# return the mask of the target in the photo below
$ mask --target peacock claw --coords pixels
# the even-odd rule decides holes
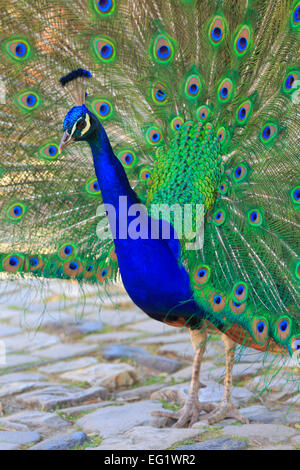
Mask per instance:
[[[244,424],[248,424],[249,420],[239,412],[237,408],[232,404],[234,403],[227,402],[223,402],[220,406],[216,407],[206,418],[208,424],[210,425],[215,424],[227,418],[232,418]]]
[[[190,427],[199,420],[199,416],[202,411],[209,413],[215,408],[215,405],[208,403],[201,403],[196,399],[191,399],[189,398],[186,403],[181,410],[175,412],[167,410],[153,412],[153,415],[166,418],[171,419],[176,421],[172,427],[177,428]]]

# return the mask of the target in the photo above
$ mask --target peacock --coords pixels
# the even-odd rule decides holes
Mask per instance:
[[[191,425],[199,419],[199,412],[205,411],[210,424],[229,416],[246,421],[233,404],[231,396],[232,370],[236,345],[274,353],[281,357],[295,356],[300,348],[299,288],[300,282],[299,218],[300,208],[299,132],[300,126],[300,2],[292,0],[61,0],[22,0],[7,2],[1,1],[1,77],[0,232],[0,271],[10,278],[35,277],[43,282],[50,278],[75,280],[83,285],[92,284],[105,288],[120,276],[132,301],[154,320],[189,329],[195,352],[190,392],[185,405],[178,413],[159,413],[175,420],[175,426]],[[225,397],[219,408],[198,401],[199,373],[207,339],[217,332],[223,336],[226,354]],[[63,137],[59,138],[63,121]]]

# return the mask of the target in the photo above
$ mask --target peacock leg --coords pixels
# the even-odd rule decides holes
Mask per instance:
[[[226,373],[224,383],[225,390],[223,400],[219,406],[211,413],[207,416],[207,420],[208,424],[214,424],[226,418],[233,418],[243,423],[249,423],[248,419],[241,415],[237,408],[234,405],[232,399],[232,376],[234,361],[235,344],[229,337],[224,334],[222,338],[225,347],[226,359]]]
[[[206,347],[207,333],[199,330],[190,330],[190,334],[195,353],[194,353],[192,377],[189,394],[184,406],[182,409],[176,412],[168,411],[161,411],[153,413],[156,416],[164,417],[176,420],[176,422],[172,427],[180,427],[191,426],[198,421],[201,411],[210,412],[215,408],[215,405],[208,403],[200,403],[198,398],[200,369],[202,360]]]

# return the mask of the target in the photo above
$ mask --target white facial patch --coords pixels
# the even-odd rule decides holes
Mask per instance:
[[[88,115],[87,113],[85,118],[86,126],[82,129],[81,133],[81,137],[90,129],[91,125],[89,113]],[[71,136],[72,136],[76,129],[77,123],[82,119],[78,119],[73,126],[71,132]]]

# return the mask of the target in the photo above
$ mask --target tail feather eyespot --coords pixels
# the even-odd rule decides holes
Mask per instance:
[[[219,16],[217,16],[212,19],[209,28],[208,36],[210,41],[213,46],[219,46],[224,40],[226,33],[226,23],[223,17]]]
[[[114,42],[110,39],[102,37],[96,37],[98,38],[94,38],[92,45],[97,58],[103,63],[110,63],[115,60],[116,56],[116,47]]]
[[[196,74],[192,74],[186,79],[185,86],[185,94],[189,99],[193,99],[194,100],[198,98],[201,93],[202,89],[201,77],[200,76]]]
[[[91,178],[93,179],[89,179],[85,186],[86,191],[90,194],[94,196],[99,196],[101,192],[100,190],[100,186],[98,181],[97,178]]]
[[[70,277],[76,277],[80,275],[83,271],[83,269],[84,269],[82,264],[81,261],[75,259],[71,259],[73,260],[67,261],[63,264],[63,270],[66,275]]]
[[[294,8],[291,17],[291,24],[293,28],[299,28],[300,26],[300,2],[297,2],[297,3]]]
[[[156,104],[161,105],[166,104],[168,100],[168,92],[167,88],[163,83],[159,82],[158,82],[153,85],[151,95],[153,100]]]
[[[114,12],[116,4],[115,0],[93,0],[93,5],[96,12],[97,13],[102,16],[105,17],[110,15]]]
[[[86,264],[83,277],[86,279],[90,279],[94,277],[96,272],[94,263],[90,262]]]
[[[58,157],[59,153],[59,150],[57,144],[53,143],[49,143],[40,148],[39,153],[40,157],[46,160],[50,160],[50,161],[54,160]]]
[[[122,163],[124,167],[129,168],[133,167],[136,164],[137,160],[136,154],[131,150],[124,149],[120,151],[119,150],[118,157],[119,159]]]
[[[153,42],[153,46],[152,50],[154,59],[158,62],[162,64],[166,64],[173,60],[174,54],[174,50],[175,52],[173,41],[167,36],[163,34],[159,34],[154,40]]]
[[[21,271],[22,267],[23,267],[24,259],[21,255],[17,254],[13,254],[6,257],[3,262],[3,267],[6,272],[11,273],[15,273]]]
[[[290,94],[296,91],[299,87],[300,83],[299,84],[300,78],[300,71],[296,70],[291,70],[293,71],[288,72],[285,77],[283,83],[283,89],[284,93],[289,94]]]
[[[16,203],[18,204],[14,204],[8,208],[8,215],[9,219],[13,222],[17,222],[21,220],[24,216],[27,210],[27,206],[21,203]]]
[[[113,115],[113,107],[111,103],[111,102],[106,99],[102,98],[97,99],[92,102],[92,107],[97,116],[98,116],[103,120],[105,120],[109,118]]]
[[[11,40],[7,40],[4,44],[5,46],[5,50],[11,58],[19,62],[21,62],[26,61],[29,57],[31,52],[31,48],[28,42],[24,39],[9,39]]]
[[[171,122],[171,129],[175,131],[178,131],[182,126],[184,122],[183,118],[179,116],[173,118]]]
[[[246,302],[239,303],[234,298],[230,300],[229,305],[232,312],[237,315],[241,314],[245,311],[246,307]]]
[[[257,227],[261,226],[264,220],[262,210],[260,209],[253,209],[248,212],[247,217],[249,225],[253,227],[255,226]]]
[[[27,267],[28,271],[33,272],[40,271],[38,270],[43,270],[45,264],[41,256],[37,255],[29,257],[27,264]]]
[[[286,341],[289,336],[291,332],[291,320],[287,317],[281,317],[276,323],[276,329],[277,337],[282,341]]]
[[[217,209],[213,215],[213,217],[212,222],[213,220],[214,225],[219,226],[223,225],[225,223],[226,219],[226,214],[225,210],[221,209],[218,210]]]
[[[23,110],[29,111],[33,110],[39,106],[41,101],[39,96],[36,92],[32,91],[26,91],[21,93],[18,97],[18,102],[20,106]]]
[[[211,111],[209,107],[205,105],[203,105],[199,107],[196,112],[197,119],[201,122],[206,122],[209,117],[210,117]]]
[[[215,312],[220,312],[225,309],[226,302],[225,298],[222,294],[218,293],[214,293],[210,300],[212,310]]]
[[[252,335],[256,342],[262,345],[263,344],[265,343],[268,337],[268,324],[266,319],[264,318],[258,318],[258,317],[253,320],[251,325],[252,331]]]
[[[236,120],[238,125],[243,126],[247,123],[250,117],[252,110],[252,104],[250,100],[248,100],[244,102],[238,107],[236,115]]]
[[[245,163],[241,163],[239,164],[233,168],[231,175],[232,180],[236,183],[240,183],[246,179],[248,175],[248,168],[246,164]]]
[[[260,139],[264,144],[268,145],[274,142],[274,141],[278,134],[278,126],[276,123],[268,122],[270,123],[266,123],[263,127],[260,134]]]
[[[218,99],[220,103],[225,103],[232,99],[234,92],[234,86],[232,80],[228,78],[224,78],[219,85],[218,90]]]
[[[300,185],[298,185],[292,189],[290,193],[291,199],[292,202],[295,207],[300,207]]]
[[[244,302],[247,298],[248,294],[248,287],[246,283],[242,282],[239,282],[233,287],[233,291],[232,292],[234,301],[240,303]]]
[[[152,180],[151,179],[151,171],[147,168],[143,168],[140,172],[139,177],[141,181],[146,182],[149,184],[151,184]]]
[[[156,127],[151,127],[153,128],[149,128],[146,133],[146,139],[149,144],[155,146],[153,145],[157,145],[161,143],[163,139],[161,130]]]
[[[195,283],[199,286],[201,286],[205,284],[209,281],[211,273],[210,268],[210,267],[206,265],[201,265],[203,266],[198,267],[195,272],[194,275],[194,279]]]
[[[111,274],[111,267],[107,266],[101,266],[103,267],[98,267],[96,275],[97,280],[101,283],[103,283],[110,278]]]
[[[245,55],[248,50],[249,50],[251,38],[251,31],[248,25],[243,25],[239,30],[237,34],[236,35],[234,42],[234,50],[237,56],[241,57],[241,56]]]
[[[68,243],[66,243],[62,245],[59,250],[59,255],[61,259],[67,259],[76,256],[76,247],[74,244]]]

